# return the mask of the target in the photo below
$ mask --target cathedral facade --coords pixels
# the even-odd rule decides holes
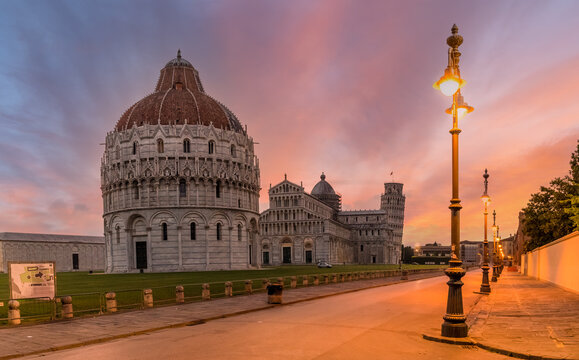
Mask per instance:
[[[369,264],[373,263],[388,264],[397,264],[400,260],[405,204],[405,197],[402,183],[385,183],[385,192],[381,195],[380,210],[341,211],[341,196],[335,192],[322,172],[320,180],[308,194],[302,185],[285,180],[269,189],[269,208],[260,215],[260,245],[261,253],[260,260],[262,265],[301,264],[309,264],[321,261],[337,264]]]
[[[205,93],[198,71],[186,60],[182,58],[180,52],[162,68],[154,92],[137,102],[124,113],[111,132],[106,135],[105,150],[101,165],[101,183],[106,251],[106,272],[112,272],[244,269],[258,264],[259,249],[257,245],[260,179],[259,163],[254,151],[254,142],[235,115],[225,106]]]

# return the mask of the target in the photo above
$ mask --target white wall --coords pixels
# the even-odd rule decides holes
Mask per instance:
[[[579,230],[523,255],[521,261],[521,270],[523,274],[551,282],[575,292],[579,293]]]

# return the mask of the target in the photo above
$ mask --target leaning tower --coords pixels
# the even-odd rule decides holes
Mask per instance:
[[[176,58],[169,61],[161,70],[154,92],[129,107],[106,137],[104,154],[101,165],[101,183],[106,251],[107,272],[143,272],[199,270],[244,269],[257,265],[256,235],[259,210],[260,173],[258,160],[254,152],[254,142],[237,118],[228,108],[207,94],[203,87],[197,70],[186,60],[182,58],[179,50]]]
[[[393,243],[392,245],[396,258],[390,259],[391,263],[398,263],[398,258],[400,260],[403,231],[405,204],[405,196],[403,193],[403,183],[385,183],[385,192],[381,196],[381,209],[386,212],[387,223],[393,230]]]

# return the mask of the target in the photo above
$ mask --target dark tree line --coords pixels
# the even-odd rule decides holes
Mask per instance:
[[[561,178],[556,178],[550,182],[548,187],[542,186],[539,192],[532,194],[527,206],[523,210],[524,214],[523,229],[524,233],[531,238],[524,245],[525,251],[529,251],[546,244],[579,229],[579,139],[577,148],[571,156],[569,174]]]

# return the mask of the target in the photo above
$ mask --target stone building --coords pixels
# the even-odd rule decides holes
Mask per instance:
[[[101,165],[101,180],[107,272],[244,269],[257,264],[257,236],[259,212],[260,173],[258,160],[254,153],[254,142],[235,115],[225,106],[205,93],[198,71],[179,53],[162,68],[154,92],[134,104],[122,115],[112,131],[106,135],[105,149]]]
[[[385,192],[381,197],[381,209],[374,210],[341,211],[341,197],[326,180],[326,176],[322,173],[320,181],[315,185],[309,195],[302,186],[285,179],[269,189],[269,208],[260,215],[260,237],[261,261],[263,265],[296,264],[307,264],[319,261],[327,261],[331,263],[363,264],[374,263],[398,263],[400,256],[404,215],[405,197],[402,193],[403,184],[395,183],[385,183]]]
[[[463,264],[474,265],[478,265],[482,264],[484,255],[484,241],[474,241],[464,240],[460,242],[460,250],[461,260]],[[492,240],[489,247],[489,255],[492,251]]]
[[[0,234],[0,272],[8,272],[8,262],[55,262],[55,267],[57,271],[74,271],[103,270],[105,267],[104,255],[105,251],[104,246],[104,238],[95,236],[82,236],[47,234],[16,233],[12,232],[4,232]]]

